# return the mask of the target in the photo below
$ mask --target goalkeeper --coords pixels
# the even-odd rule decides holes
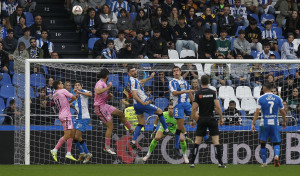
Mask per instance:
[[[171,133],[175,134],[177,127],[177,122],[175,118],[174,117],[173,110],[173,106],[171,103],[168,108],[168,111],[162,113],[165,119],[169,129]],[[152,152],[156,147],[157,144],[159,140],[163,138],[164,136],[163,131],[164,133],[164,129],[162,125],[161,124],[157,132],[156,133],[155,137],[152,141],[149,147],[148,153],[147,154],[143,159],[144,162],[146,162],[150,156]],[[186,156],[187,146],[185,139],[184,141],[184,136],[181,132],[180,137],[180,143],[183,154],[184,161],[185,163],[189,163],[189,161],[187,155]],[[154,133],[156,130],[156,126],[158,122],[158,116],[155,120],[154,125]]]

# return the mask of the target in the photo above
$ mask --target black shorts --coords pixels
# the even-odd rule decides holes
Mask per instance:
[[[218,123],[216,118],[212,117],[201,118],[201,116],[197,122],[197,125],[196,136],[200,136],[202,137],[206,136],[207,132],[207,127],[209,130],[209,134],[210,136],[214,136],[219,135]]]

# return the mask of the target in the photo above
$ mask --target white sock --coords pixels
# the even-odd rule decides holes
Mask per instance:
[[[150,156],[152,154],[149,152],[148,151],[147,156]]]
[[[132,143],[135,144],[137,142],[133,140],[132,139]]]
[[[107,145],[106,146],[105,144],[105,148],[108,149],[111,147]]]
[[[57,153],[58,150],[55,148],[53,150],[54,153]]]
[[[164,130],[167,132],[169,132],[169,129]]]
[[[70,156],[71,154],[71,152],[67,152],[67,155]]]

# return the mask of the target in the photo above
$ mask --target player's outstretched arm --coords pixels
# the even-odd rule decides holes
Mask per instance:
[[[254,116],[251,129],[254,134],[255,128],[255,123],[259,116],[260,110],[261,109],[257,108],[255,114],[254,112]]]
[[[111,88],[112,84],[110,81],[108,85],[106,88],[98,87],[96,88],[96,92],[98,95],[103,93]]]
[[[82,92],[75,89],[74,92],[77,94],[81,94],[85,96],[92,97],[92,93],[90,92]]]
[[[286,117],[286,113],[284,109],[281,109],[280,112],[282,116],[283,120],[282,124],[282,128],[285,129],[286,127],[287,118]]]
[[[78,98],[78,94],[77,94],[73,96],[72,96],[70,100],[69,99],[69,103],[71,103]]]
[[[214,101],[215,107],[215,111],[219,114],[220,118],[220,125],[223,125],[224,122],[221,108],[220,104],[218,99],[215,99]]]
[[[139,81],[141,82],[139,83],[143,84],[147,82],[155,76],[155,72],[153,72],[150,77]]]

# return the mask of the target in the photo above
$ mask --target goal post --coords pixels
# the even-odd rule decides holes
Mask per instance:
[[[95,64],[141,64],[145,63],[150,64],[184,64],[188,63],[197,64],[285,64],[289,66],[292,64],[296,64],[296,67],[299,68],[297,65],[300,64],[300,60],[282,60],[278,59],[274,60],[267,60],[245,59],[108,59],[48,59],[26,59],[25,62],[21,62],[18,64],[25,64],[25,97],[24,101],[25,111],[25,122],[24,126],[25,128],[25,132],[24,161],[24,165],[31,165],[30,147],[31,149],[30,128],[31,127],[30,120],[31,88],[31,82],[30,78],[31,72],[31,64],[48,65],[54,64],[72,64],[76,65],[77,64],[90,65],[96,70],[98,69],[100,72],[101,68],[96,68]],[[83,68],[88,70],[89,65]],[[75,149],[75,145],[73,145],[73,150]],[[97,142],[104,142],[103,140]],[[125,73],[123,74],[127,74],[126,70]],[[253,140],[258,140],[257,138]],[[67,65],[63,66],[68,67]],[[95,82],[91,84],[95,84]]]

